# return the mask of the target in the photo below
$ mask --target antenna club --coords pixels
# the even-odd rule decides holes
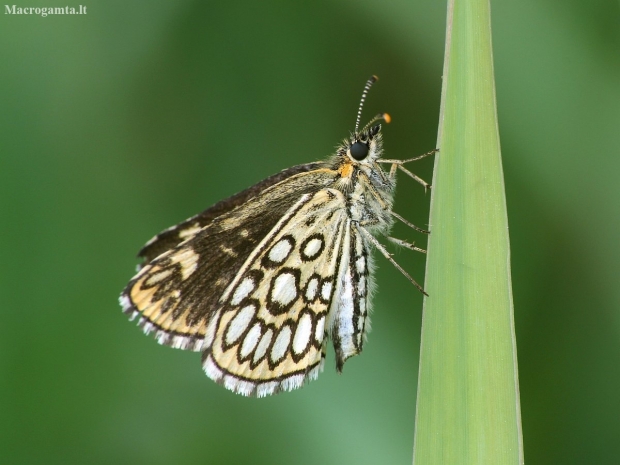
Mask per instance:
[[[374,82],[377,82],[379,79],[380,78],[376,75],[372,75],[370,79],[371,80]]]
[[[389,124],[390,123],[392,118],[391,117],[388,113],[383,113],[382,116],[383,120],[387,123]]]

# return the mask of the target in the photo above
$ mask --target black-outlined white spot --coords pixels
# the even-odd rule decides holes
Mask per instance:
[[[271,300],[283,306],[290,304],[297,296],[297,291],[295,277],[292,273],[282,273],[275,278],[271,296]]]
[[[239,353],[241,360],[249,356],[253,351],[257,345],[261,336],[262,332],[262,326],[260,322],[256,322],[245,336],[240,348]]]
[[[256,286],[253,276],[246,276],[236,288],[231,299],[230,304],[234,306],[239,304],[244,299],[252,293]]]
[[[261,265],[266,268],[273,268],[282,265],[286,260],[294,248],[296,243],[294,239],[291,235],[285,235],[276,242],[263,257],[261,261]]]
[[[270,353],[270,358],[272,363],[276,364],[284,357],[288,350],[291,341],[292,331],[290,325],[284,325],[280,330],[275,340]]]
[[[267,351],[271,343],[274,333],[272,328],[268,328],[262,336],[258,344],[254,353],[253,363],[256,364],[263,358]]]
[[[320,256],[323,251],[325,247],[325,242],[322,234],[316,233],[311,235],[303,241],[300,247],[300,253],[302,260],[306,261],[310,261],[314,260]]]
[[[292,346],[293,353],[298,355],[304,353],[309,346],[310,341],[312,334],[312,316],[310,312],[306,310],[299,318],[293,339]]]
[[[323,340],[324,336],[325,319],[325,315],[321,315],[318,319],[316,324],[314,336],[315,340],[318,344],[321,344]]]
[[[313,275],[308,281],[305,291],[304,295],[306,302],[312,302],[316,299],[319,286],[319,279],[318,275]]]
[[[279,315],[288,311],[296,301],[300,293],[299,284],[300,270],[292,268],[283,268],[278,275],[272,278],[269,291],[267,297],[267,309],[274,315]]]
[[[254,317],[256,312],[256,307],[253,303],[244,307],[240,310],[237,313],[231,320],[228,325],[225,335],[225,341],[227,345],[233,345],[247,329],[248,326]]]
[[[321,292],[321,299],[324,301],[328,301],[331,295],[332,287],[332,282],[330,281],[326,281],[322,283]]]
[[[293,247],[293,244],[290,236],[283,238],[274,245],[270,250],[268,254],[269,260],[275,263],[280,264],[284,262],[290,253]]]

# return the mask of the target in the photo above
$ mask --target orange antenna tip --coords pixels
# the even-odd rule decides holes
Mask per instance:
[[[389,124],[391,121],[391,116],[387,113],[385,113],[382,115],[385,122]]]

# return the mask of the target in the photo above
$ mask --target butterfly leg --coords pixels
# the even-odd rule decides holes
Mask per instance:
[[[417,161],[424,158],[435,154],[439,152],[439,149],[434,149],[430,151],[416,157],[404,160],[401,160],[403,164],[415,161]]]
[[[380,163],[388,163],[392,164],[389,174],[390,179],[394,179],[398,168],[417,182],[424,186],[425,190],[431,188],[431,185],[426,182],[405,168],[403,165],[410,162],[416,161],[434,154],[440,151],[437,149],[433,150],[416,157],[408,159],[403,160],[387,159],[378,159],[377,162]]]
[[[420,285],[392,258],[392,256],[385,248],[371,233],[366,230],[362,225],[357,226],[357,230],[363,235],[380,251],[382,255],[396,267],[417,289],[425,295],[428,296],[428,295]]]
[[[417,247],[412,243],[396,238],[387,235],[387,239],[396,244],[417,252],[426,253],[426,250]]]
[[[393,211],[390,211],[390,214],[396,218],[404,224],[417,231],[426,234],[430,234],[430,231],[420,228],[416,226],[398,214]]]
[[[395,163],[393,164],[392,164],[389,172],[389,176],[390,180],[394,180],[395,179],[397,170],[399,165]]]
[[[397,165],[399,169],[417,182],[421,184],[425,189],[430,189],[431,185],[410,171],[405,168],[401,165]]]
[[[403,160],[389,159],[380,159],[376,160],[377,162],[382,163],[391,163],[400,165],[419,160],[439,152],[439,149],[435,149],[418,156],[408,159]]]

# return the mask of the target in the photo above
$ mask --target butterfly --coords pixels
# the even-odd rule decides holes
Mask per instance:
[[[323,368],[328,340],[332,341],[336,356],[336,368],[340,373],[347,359],[361,352],[369,329],[370,299],[374,288],[372,278],[373,265],[372,248],[377,249],[423,293],[422,287],[396,262],[376,237],[384,236],[399,245],[422,252],[415,244],[387,236],[396,219],[418,231],[428,233],[392,211],[396,174],[400,170],[428,188],[428,184],[405,168],[404,164],[434,154],[436,150],[408,160],[383,159],[381,126],[378,121],[391,122],[388,114],[379,114],[358,131],[364,101],[370,88],[377,79],[374,75],[367,82],[363,91],[354,132],[343,141],[330,159],[288,168],[162,232],[146,243],[139,253],[144,262],[119,297],[123,310],[132,320],[139,316],[138,324],[146,334],[153,334],[159,343],[184,350],[201,351],[203,368],[209,378],[238,394],[261,397],[298,388],[316,377]],[[391,165],[387,173],[380,164]]]

